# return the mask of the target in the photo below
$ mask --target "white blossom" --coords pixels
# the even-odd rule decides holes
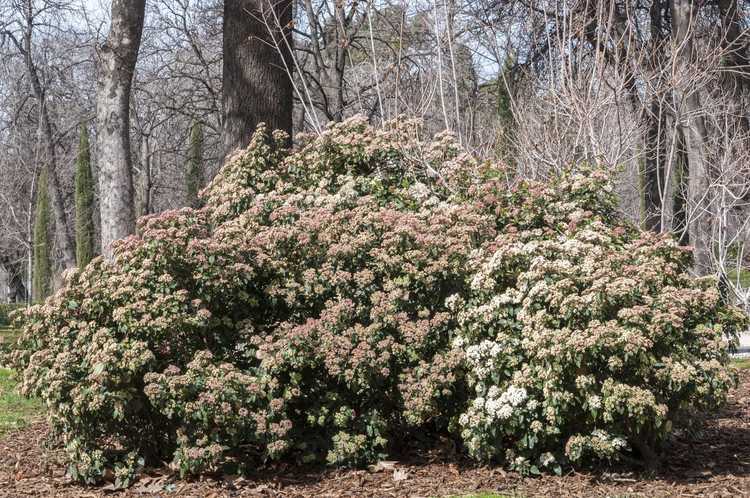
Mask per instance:
[[[544,466],[548,466],[553,463],[554,463],[556,459],[555,458],[553,454],[549,452],[546,452],[541,455],[539,460],[541,465]]]

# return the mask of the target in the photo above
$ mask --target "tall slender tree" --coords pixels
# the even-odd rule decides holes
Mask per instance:
[[[516,126],[515,120],[513,114],[512,106],[514,79],[513,68],[516,62],[515,55],[509,54],[506,59],[502,70],[498,76],[497,83],[497,107],[499,131],[498,142],[499,152],[506,161],[511,162],[513,158],[513,145]]]
[[[76,253],[77,265],[82,268],[93,258],[95,251],[94,206],[94,186],[90,163],[90,148],[87,127],[83,124],[80,131],[78,155],[76,163],[75,182],[75,219]]]
[[[135,229],[135,220],[133,196],[133,181],[130,139],[130,104],[132,80],[140,45],[144,20],[145,0],[113,0],[111,4],[111,27],[107,39],[99,51],[99,71],[97,83],[97,141],[99,172],[102,252],[107,258],[112,256],[111,243],[133,233]]]
[[[204,179],[203,166],[203,132],[201,122],[195,121],[192,126],[190,137],[190,145],[187,164],[186,177],[186,187],[188,204],[192,207],[198,207],[199,203],[198,193],[203,186]]]
[[[51,288],[51,265],[49,236],[50,226],[49,185],[47,168],[43,167],[38,179],[33,232],[32,299],[36,302],[41,302],[48,296]]]
[[[293,101],[292,84],[289,75],[292,69],[290,50],[292,43],[291,33],[293,0],[226,0],[224,4],[223,27],[223,93],[222,98],[224,111],[223,130],[223,143],[225,156],[238,148],[246,146],[255,128],[259,123],[264,122],[272,129],[286,130],[291,136]]]
[[[152,138],[147,134],[142,134],[140,138],[139,151],[139,166],[134,177],[134,189],[135,215],[137,219],[150,213],[152,206],[152,166],[153,156],[151,148],[151,142]]]

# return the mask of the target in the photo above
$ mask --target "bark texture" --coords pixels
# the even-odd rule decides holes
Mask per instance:
[[[99,72],[97,84],[97,146],[100,169],[99,173],[102,253],[108,258],[112,257],[111,243],[132,234],[135,229],[132,164],[130,148],[129,114],[132,79],[140,44],[144,18],[145,0],[112,0],[112,22],[107,40],[100,49]]]
[[[223,146],[225,157],[236,149],[247,145],[254,130],[259,123],[264,122],[272,129],[285,130],[291,137],[293,101],[292,84],[288,73],[292,68],[288,47],[292,45],[291,28],[293,4],[292,0],[225,0],[224,5],[223,32]]]
[[[711,246],[712,232],[709,191],[709,166],[705,155],[706,151],[707,131],[699,92],[683,84],[676,91],[679,109],[678,126],[685,139],[685,152],[687,164],[688,235],[694,250],[694,271],[700,275],[708,274],[711,270]],[[693,38],[694,26],[697,20],[694,0],[672,0],[671,6],[674,40],[678,47],[677,63],[685,67],[692,67],[696,62],[695,42]]]
[[[742,7],[738,0],[719,0],[718,4],[722,25],[722,46],[727,52],[725,63],[728,70],[723,73],[723,83],[726,92],[732,95],[734,104],[733,114],[737,117],[738,133],[746,134],[750,132],[750,114],[746,104],[747,92],[750,87],[750,74],[747,70],[750,65],[750,59],[748,55],[748,46],[750,42],[749,34],[745,28],[746,21],[742,13]]]

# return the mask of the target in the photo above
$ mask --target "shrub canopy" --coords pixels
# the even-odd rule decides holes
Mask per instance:
[[[286,137],[259,128],[248,148],[233,157],[201,195],[205,208],[173,211],[140,219],[138,233],[118,244],[112,263],[99,258],[67,275],[67,284],[44,304],[30,308],[23,317],[23,333],[11,362],[23,375],[23,392],[44,398],[52,426],[65,444],[73,477],[91,483],[112,467],[121,486],[129,483],[140,466],[167,459],[184,474],[241,467],[277,457],[356,466],[385,456],[388,452],[425,435],[453,434],[477,460],[503,460],[528,473],[594,458],[653,457],[673,427],[690,410],[717,407],[732,384],[725,342],[745,323],[742,313],[720,301],[714,282],[689,278],[690,254],[668,238],[639,231],[617,219],[612,191],[603,175],[594,171],[566,175],[550,183],[510,180],[502,167],[475,162],[447,134],[421,143],[417,124],[405,121],[374,130],[359,118],[333,125],[295,150],[285,149]]]

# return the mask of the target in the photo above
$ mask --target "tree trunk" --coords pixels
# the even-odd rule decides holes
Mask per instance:
[[[664,207],[662,202],[664,191],[666,187],[666,148],[664,132],[666,128],[666,116],[658,96],[651,96],[651,103],[645,119],[645,133],[646,153],[644,161],[644,170],[642,175],[643,183],[644,217],[644,224],[646,229],[659,233],[663,230],[662,215]]]
[[[738,131],[746,135],[750,130],[750,117],[746,106],[743,101],[746,97],[747,91],[750,86],[750,73],[748,69],[750,65],[750,57],[748,57],[748,46],[750,42],[747,32],[744,28],[744,18],[737,0],[719,0],[718,5],[721,18],[723,39],[721,44],[726,53],[724,59],[725,65],[729,70],[722,73],[722,80],[726,93],[733,96],[733,113],[737,118]]]
[[[335,98],[334,121],[339,122],[343,121],[345,104],[344,83],[345,70],[346,66],[347,48],[351,42],[348,38],[348,30],[349,20],[345,13],[344,8],[345,2],[335,2],[334,11],[334,16],[336,28],[336,42],[333,85],[336,93]]]
[[[57,173],[57,158],[53,130],[47,107],[45,90],[42,86],[32,54],[32,41],[33,31],[31,3],[25,4],[28,10],[26,14],[29,21],[24,32],[23,47],[19,47],[24,57],[24,62],[34,95],[39,104],[39,135],[44,137],[45,144],[44,153],[45,157],[44,164],[48,173],[48,185],[55,225],[57,243],[62,255],[62,263],[64,268],[75,267],[75,257],[74,244],[69,228],[68,219]]]
[[[666,130],[666,110],[663,104],[663,95],[657,90],[646,96],[643,110],[645,155],[642,175],[643,219],[645,228],[658,233],[665,229],[663,217],[664,210],[663,199],[667,183]],[[648,64],[653,74],[652,78],[661,80],[664,64],[664,0],[653,0],[649,10],[650,20],[650,40]],[[654,87],[663,88],[663,82],[659,81]]]
[[[257,125],[263,121],[272,129],[285,130],[291,137],[293,99],[291,79],[288,71],[292,70],[291,58],[288,48],[292,45],[291,28],[293,2],[289,0],[225,0],[223,22],[223,107],[224,117],[222,134],[225,157],[236,149],[247,145]]]
[[[111,243],[132,234],[135,228],[133,193],[132,163],[130,146],[129,118],[131,85],[141,39],[144,18],[145,0],[113,0],[111,8],[112,23],[107,40],[100,49],[100,62],[97,86],[97,144],[100,169],[99,173],[102,253],[108,258],[112,257]]]
[[[694,271],[700,275],[710,274],[711,270],[711,202],[709,188],[709,166],[705,156],[705,149],[707,133],[699,93],[689,81],[685,81],[675,89],[679,108],[678,117],[678,126],[685,139],[685,147],[688,166],[687,170],[688,226],[689,239],[694,251]],[[673,34],[678,51],[675,55],[675,63],[681,66],[683,78],[690,74],[696,62],[696,52],[694,43],[694,33],[697,13],[694,8],[694,0],[672,0],[671,8],[672,12]]]

